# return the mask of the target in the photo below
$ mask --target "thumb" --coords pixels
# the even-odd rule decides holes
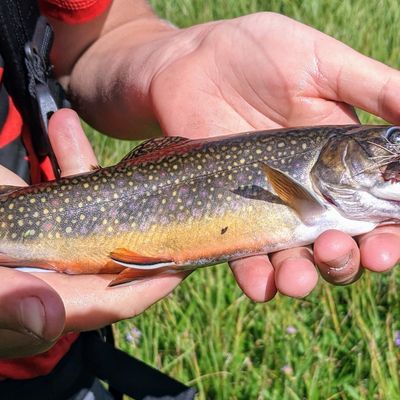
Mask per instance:
[[[318,61],[318,67],[314,78],[319,94],[328,99],[346,103],[363,109],[393,123],[400,123],[400,99],[398,94],[400,90],[400,72],[395,69],[361,54],[335,39],[323,35],[315,42],[315,56]]]
[[[91,146],[83,130],[78,116],[75,111],[68,109],[61,109],[53,114],[49,122],[49,137],[63,176],[73,175],[85,172],[97,165],[97,161]]]
[[[65,322],[65,311],[63,303],[60,297],[47,283],[36,277],[13,269],[0,267],[0,277],[2,282],[8,282],[0,286],[0,358],[10,357],[14,358],[33,354],[44,351],[50,347],[63,331]]]

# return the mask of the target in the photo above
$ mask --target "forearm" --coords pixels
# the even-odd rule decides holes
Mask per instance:
[[[142,137],[157,133],[157,126],[151,109],[150,90],[151,80],[160,64],[151,61],[158,47],[157,42],[175,34],[176,29],[158,18],[144,0],[115,0],[105,14],[85,24],[71,25],[51,19],[56,38],[52,55],[56,73],[62,83],[67,89],[75,106],[86,120],[101,131],[121,137]]]

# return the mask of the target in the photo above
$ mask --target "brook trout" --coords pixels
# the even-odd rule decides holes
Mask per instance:
[[[117,165],[70,177],[24,188],[2,187],[0,198],[0,265],[15,267],[37,267],[72,274],[119,273],[110,286],[158,274],[175,272],[312,243],[324,230],[336,228],[355,236],[367,232],[378,225],[398,223],[400,218],[400,127],[347,125],[283,129],[196,140],[177,137],[151,139],[138,146]]]

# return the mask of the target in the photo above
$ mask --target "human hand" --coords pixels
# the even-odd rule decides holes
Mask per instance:
[[[147,115],[156,117],[165,135],[179,135],[195,138],[255,130],[293,126],[359,123],[351,104],[395,123],[400,123],[398,92],[400,88],[400,73],[360,54],[334,39],[298,22],[277,14],[260,13],[228,21],[220,21],[168,33],[153,41],[136,47],[129,57],[131,76],[135,77],[137,59],[147,59],[146,67],[154,74],[146,80],[141,72],[141,84],[133,80],[125,85],[126,117],[135,112],[137,94],[132,97],[132,88],[148,88],[149,96]],[[314,244],[314,258],[324,277],[332,283],[348,283],[360,277],[360,259],[363,266],[373,271],[383,271],[392,267],[400,258],[400,229],[396,227],[382,227],[358,239],[358,243],[348,235],[337,231],[327,231]],[[306,247],[278,252],[270,257],[262,256],[235,261],[231,267],[240,286],[247,295],[257,301],[270,300],[275,294],[277,289],[284,294],[297,297],[305,296],[315,287],[318,278],[311,253]],[[119,121],[119,131],[126,125],[133,131],[137,127],[123,117]]]
[[[0,288],[0,358],[25,356],[43,352],[52,346],[61,334],[71,331],[80,331],[96,329],[116,321],[137,315],[154,303],[168,294],[181,280],[183,276],[162,277],[136,283],[130,286],[106,288],[113,275],[82,275],[76,276],[54,273],[25,273],[10,268],[0,267],[0,274],[3,284]],[[77,115],[72,110],[60,110],[51,117],[49,128],[49,133],[63,176],[85,172],[98,163],[83,132]],[[0,180],[3,185],[24,186],[25,182],[2,166],[0,170]]]

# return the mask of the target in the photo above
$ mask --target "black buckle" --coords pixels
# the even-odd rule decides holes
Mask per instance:
[[[29,80],[29,92],[36,103],[42,134],[39,140],[40,156],[49,156],[56,178],[60,179],[60,169],[50,142],[48,136],[48,125],[49,119],[53,113],[59,109],[55,96],[52,91],[55,89],[61,90],[51,76],[52,67],[49,61],[49,56],[53,40],[53,32],[51,26],[43,16],[40,16],[35,27],[34,33],[31,41],[25,44],[25,61],[28,72]]]

